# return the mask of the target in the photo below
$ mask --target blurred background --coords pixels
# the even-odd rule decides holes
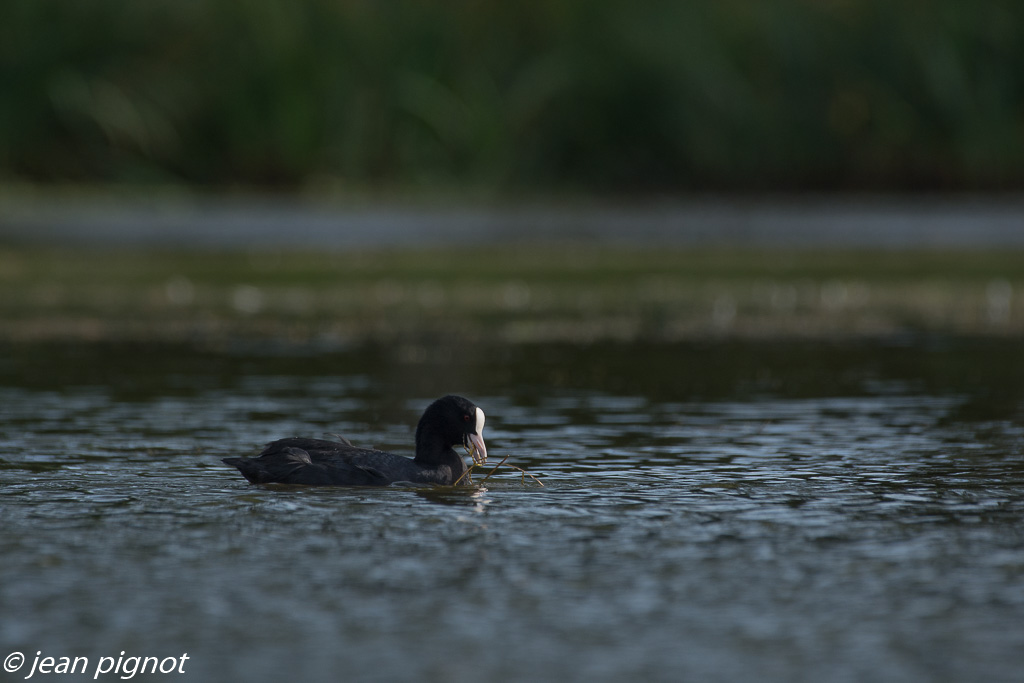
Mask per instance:
[[[6,183],[159,184],[210,190],[339,191],[440,189],[492,193],[674,194],[698,191],[1018,191],[1024,181],[1024,6],[1011,0],[906,2],[867,0],[696,1],[534,0],[513,3],[328,0],[91,1],[9,0],[0,7],[0,180]]]
[[[330,0],[75,1],[9,0],[0,7],[0,244],[7,245],[0,275],[8,336],[48,335],[42,329],[78,329],[69,319],[88,314],[90,329],[108,330],[115,320],[187,320],[200,327],[212,316],[234,331],[273,330],[280,315],[346,321],[379,318],[417,330],[440,318],[501,309],[487,325],[543,316],[595,320],[627,337],[828,330],[1018,330],[1024,234],[1024,6],[1017,2],[885,2],[880,0],[678,1],[551,0],[510,3]],[[74,249],[84,244],[136,249],[133,255],[102,253],[82,262]],[[213,248],[257,254],[202,257],[190,252]],[[359,323],[344,334],[360,338],[375,326]],[[380,249],[403,251],[403,258],[366,255]]]

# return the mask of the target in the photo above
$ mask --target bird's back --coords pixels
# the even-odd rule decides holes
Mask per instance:
[[[256,458],[225,458],[224,462],[237,468],[250,482],[260,484],[273,483],[323,485],[383,486],[399,481],[418,481],[423,469],[410,458],[381,451],[355,447],[346,442],[304,438],[286,438],[269,443]]]

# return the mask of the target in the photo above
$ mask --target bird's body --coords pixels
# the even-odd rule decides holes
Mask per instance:
[[[347,442],[305,438],[286,438],[271,442],[256,458],[225,458],[224,462],[238,468],[250,482],[259,484],[276,483],[311,485],[381,486],[399,483],[426,485],[451,485],[460,479],[467,466],[453,447],[459,445],[470,448],[475,460],[482,463],[486,458],[486,448],[482,436],[484,412],[463,397],[447,396],[434,402],[425,412],[416,430],[416,456],[412,458],[377,450],[356,447]]]
[[[236,467],[253,483],[280,483],[314,485],[388,485],[399,481],[423,484],[452,484],[467,467],[460,456],[452,452],[451,462],[441,466],[430,467],[417,463],[415,459],[382,451],[355,447],[341,442],[306,438],[286,438],[268,444],[257,458],[228,458],[223,461]]]

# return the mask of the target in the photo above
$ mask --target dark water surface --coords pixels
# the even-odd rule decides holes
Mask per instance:
[[[3,346],[0,355],[0,658],[19,650],[30,660],[19,673],[0,673],[0,680],[23,680],[35,655],[90,657],[89,681],[100,656],[190,656],[177,680],[314,681],[1018,681],[1024,668],[1024,371],[1019,340],[904,339],[856,343],[710,342],[705,344],[481,347],[406,346],[350,350],[260,346],[211,349],[102,345]],[[254,487],[218,461],[283,435],[341,433],[361,444],[410,452],[414,422],[429,399],[448,392],[464,393],[488,411],[486,439],[494,462],[503,456],[543,478],[542,489],[505,470],[482,486],[453,489],[291,489]]]

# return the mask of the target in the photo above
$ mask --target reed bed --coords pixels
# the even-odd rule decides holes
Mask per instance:
[[[1024,171],[1020,113],[1024,108],[1024,44],[1017,29],[1024,24],[1024,4],[1014,0],[968,3],[961,0],[840,2],[711,0],[628,3],[612,0],[530,0],[512,3],[328,0],[208,0],[204,2],[92,0],[6,0],[0,7],[0,180],[45,183],[162,183],[210,188],[264,187],[329,192],[397,187],[587,192],[624,191],[827,189],[1021,189]]]

